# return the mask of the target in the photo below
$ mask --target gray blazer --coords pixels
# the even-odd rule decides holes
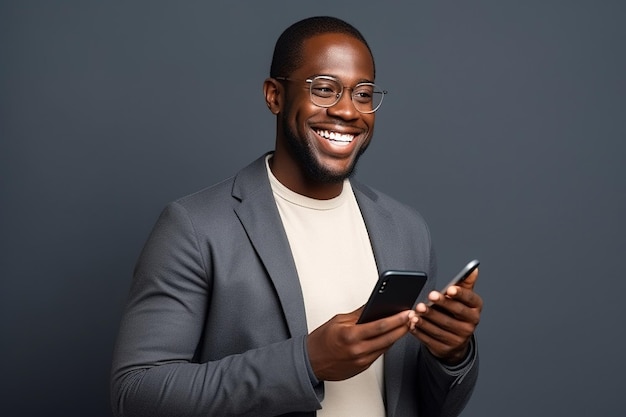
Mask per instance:
[[[169,204],[159,218],[139,258],[114,353],[111,383],[113,410],[119,416],[313,416],[323,397],[323,383],[313,386],[309,373],[304,339],[308,332],[302,293],[289,245],[271,190],[265,167],[265,157],[261,157],[230,179]],[[478,370],[475,347],[467,365],[457,370],[446,369],[409,334],[396,343],[385,355],[385,402],[388,416],[452,416],[458,414],[470,396]],[[425,291],[434,288],[435,261],[426,224],[415,210],[352,180],[355,194],[370,236],[378,269],[406,269],[426,271],[430,277]]]

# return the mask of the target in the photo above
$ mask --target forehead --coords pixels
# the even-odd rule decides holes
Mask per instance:
[[[370,51],[364,43],[353,37],[345,34],[327,33],[314,36],[304,41],[302,51],[302,65],[293,73],[305,77],[322,74],[335,76],[345,81],[353,81],[374,80],[374,64]]]

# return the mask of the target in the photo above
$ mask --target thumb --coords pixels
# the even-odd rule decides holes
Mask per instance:
[[[479,271],[477,267],[476,271],[475,269],[470,276],[457,285],[460,287],[469,289],[472,291],[478,278]]]

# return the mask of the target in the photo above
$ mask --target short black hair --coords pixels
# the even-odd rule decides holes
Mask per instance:
[[[362,42],[367,48],[372,58],[374,64],[374,58],[371,49],[360,31],[350,24],[338,18],[327,16],[316,16],[301,20],[291,25],[281,34],[276,43],[270,69],[270,77],[287,77],[303,63],[302,48],[304,41],[315,36],[328,33],[337,33],[349,35]]]

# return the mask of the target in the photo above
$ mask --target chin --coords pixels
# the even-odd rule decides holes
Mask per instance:
[[[358,160],[367,148],[367,144],[355,151],[355,154],[339,160],[335,157],[326,154],[312,145],[318,140],[314,137],[308,137],[307,140],[300,140],[297,134],[285,123],[283,131],[285,132],[286,146],[292,157],[302,169],[305,176],[312,182],[320,184],[333,184],[340,183],[352,176],[355,170]]]
[[[313,155],[309,155],[311,158],[305,166],[307,167],[307,173],[310,179],[319,183],[339,183],[349,178],[354,174],[359,157],[362,152],[361,152],[346,166],[338,167],[322,163],[320,160],[316,159]]]

